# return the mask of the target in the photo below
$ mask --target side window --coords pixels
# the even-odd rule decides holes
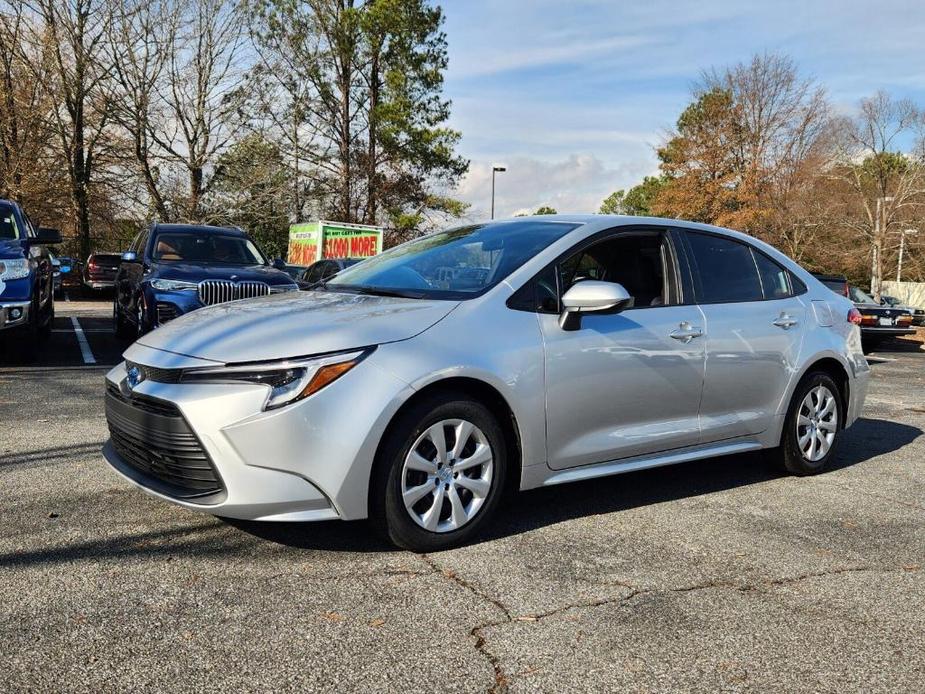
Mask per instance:
[[[762,253],[752,249],[752,252],[765,299],[777,299],[786,298],[792,295],[790,284],[790,273],[775,262]]]
[[[321,279],[327,279],[333,276],[339,272],[339,267],[337,263],[333,261],[330,261],[325,264],[322,275]]]
[[[588,279],[620,283],[633,298],[635,308],[666,305],[677,303],[677,292],[674,288],[673,264],[665,235],[660,232],[623,232],[598,242],[559,263],[559,286],[562,294],[575,282]]]
[[[37,233],[32,222],[30,217],[23,211],[23,217],[27,235],[29,238],[33,238],[37,236]]]
[[[687,239],[693,255],[697,283],[699,287],[698,298],[699,303],[728,303],[758,301],[764,298],[758,271],[749,246],[728,238],[695,232],[686,231]]]
[[[149,230],[146,229],[141,232],[138,243],[138,247],[136,251],[139,260],[143,260],[146,252],[147,247],[150,234]]]
[[[325,263],[319,262],[310,267],[307,273],[306,280],[307,282],[312,283],[322,280],[322,275]]]

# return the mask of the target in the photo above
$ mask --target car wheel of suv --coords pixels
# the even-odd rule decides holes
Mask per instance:
[[[461,394],[425,399],[403,414],[391,429],[377,458],[371,490],[371,517],[379,532],[399,547],[422,552],[441,550],[467,542],[483,528],[494,513],[504,490],[507,461],[504,435],[496,418],[484,405]]]
[[[842,410],[843,406],[838,387],[831,377],[824,373],[815,372],[806,376],[799,384],[792,399],[784,425],[781,444],[778,454],[785,469],[794,475],[811,475],[823,471],[834,457],[844,418]]]

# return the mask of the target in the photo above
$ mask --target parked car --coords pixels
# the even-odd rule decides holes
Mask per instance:
[[[849,297],[849,284],[847,278],[842,275],[833,275],[818,273],[812,273],[814,277],[824,285],[836,293],[845,297]]]
[[[116,277],[121,261],[121,255],[117,253],[93,253],[88,258],[83,269],[83,288],[90,293],[95,293],[101,290],[112,290],[115,286]]]
[[[283,270],[290,278],[298,283],[305,271],[310,266],[302,265],[295,265],[287,264]]]
[[[842,431],[860,416],[870,370],[861,350],[857,309],[776,249],[747,235],[705,225],[655,218],[559,215],[472,224],[408,242],[343,271],[318,289],[203,309],[177,319],[133,344],[106,377],[106,408],[110,438],[103,451],[112,467],[144,490],[187,508],[234,518],[287,521],[367,518],[398,546],[427,552],[459,544],[484,528],[504,503],[506,485],[528,489],[714,456],[767,449],[796,476],[819,473],[832,461]],[[436,285],[439,267],[472,267],[460,284]],[[487,267],[479,287],[471,279]]]
[[[75,290],[80,289],[82,282],[82,264],[77,258],[66,256],[62,256],[58,258],[61,283],[60,284],[62,290],[70,289]]]
[[[886,295],[881,295],[881,305],[909,311],[912,315],[912,325],[919,326],[925,325],[925,309],[906,305],[898,298]]]
[[[35,228],[28,216],[16,202],[0,199],[0,334],[12,342],[13,347],[25,355],[31,355],[36,340],[49,334],[54,316],[54,285],[53,266],[47,246],[61,242],[61,236],[57,230],[45,228]]]
[[[116,279],[116,294],[113,314],[116,333],[122,337],[137,337],[181,315],[202,307],[247,298],[296,290],[297,286],[284,271],[275,268],[250,237],[240,229],[199,225],[155,224],[137,235],[129,250],[122,256]]]
[[[53,268],[53,292],[56,299],[61,297],[62,290],[61,265],[60,261],[53,253],[49,253],[49,257]]]
[[[865,353],[872,351],[885,339],[915,333],[912,327],[912,313],[905,309],[880,305],[869,295],[858,287],[849,286],[849,296],[859,310],[861,319],[860,323],[863,346]]]
[[[339,272],[360,262],[363,259],[355,259],[346,258],[342,259],[323,259],[309,265],[298,279],[300,289],[308,289],[319,283],[331,278]]]

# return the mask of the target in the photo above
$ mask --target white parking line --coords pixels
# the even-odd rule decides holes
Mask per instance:
[[[71,316],[72,323],[81,351],[83,359],[85,364],[96,364],[96,361],[91,351],[89,343],[83,330],[80,325],[78,320],[75,316]]]

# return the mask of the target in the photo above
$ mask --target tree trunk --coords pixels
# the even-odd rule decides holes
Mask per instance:
[[[373,54],[370,66],[370,80],[368,130],[367,173],[367,201],[365,215],[365,222],[371,225],[375,224],[377,215],[377,183],[376,178],[377,140],[378,136],[377,125],[377,108],[379,101],[380,86],[379,61],[381,45],[373,47]]]
[[[871,294],[876,301],[880,300],[881,285],[882,279],[882,239],[878,234],[873,240],[872,245],[871,286],[870,288]]]
[[[190,166],[190,196],[188,208],[188,216],[190,222],[197,222],[201,221],[201,202],[203,182],[203,170],[201,166]]]

